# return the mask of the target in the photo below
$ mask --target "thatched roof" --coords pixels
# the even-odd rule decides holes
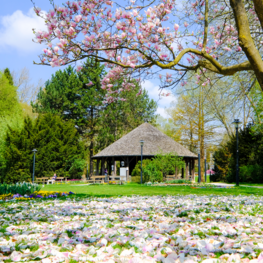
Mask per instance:
[[[111,157],[116,156],[141,156],[141,151],[140,140],[144,140],[143,151],[143,156],[153,156],[160,152],[167,153],[176,152],[178,156],[184,157],[188,157],[197,158],[197,156],[183,146],[176,142],[168,136],[163,133],[148,123],[143,123],[138,127],[133,130],[103,150],[91,158]]]

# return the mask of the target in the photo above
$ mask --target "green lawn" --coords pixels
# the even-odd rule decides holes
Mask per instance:
[[[263,184],[249,183],[240,183],[241,186],[258,186],[263,187]]]
[[[206,182],[209,183],[210,183],[210,175],[207,175],[207,179]],[[195,176],[195,182],[198,182],[198,176]]]
[[[253,194],[258,195],[263,195],[263,189],[252,188],[248,187],[237,187],[229,189],[223,188],[216,188],[208,189],[198,188],[194,189],[188,186],[148,186],[136,184],[118,185],[86,185],[82,186],[72,185],[45,185],[41,190],[54,191],[62,191],[67,192],[71,191],[75,193],[80,197],[92,196],[101,197],[121,196],[140,195],[187,195],[191,194],[202,195],[249,195]]]

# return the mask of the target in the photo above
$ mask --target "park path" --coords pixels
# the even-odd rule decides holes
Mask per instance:
[[[223,187],[224,186],[235,186],[235,184],[231,184],[221,183],[210,183],[210,184],[219,186]],[[263,186],[254,186],[244,185],[240,185],[240,187],[246,187],[259,188],[263,188]]]

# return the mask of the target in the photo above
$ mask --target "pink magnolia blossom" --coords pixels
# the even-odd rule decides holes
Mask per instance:
[[[176,32],[179,28],[179,25],[178,24],[174,24],[174,28]]]
[[[83,16],[79,15],[77,17],[76,15],[74,19],[76,23],[79,23],[81,21],[82,17]]]
[[[76,71],[79,72],[82,70],[83,66],[78,65]]]

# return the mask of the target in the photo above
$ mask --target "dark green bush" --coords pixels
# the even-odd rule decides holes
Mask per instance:
[[[263,183],[263,167],[259,165],[256,164],[254,165],[241,166],[240,169],[239,175],[240,177],[240,182],[255,183]]]
[[[80,136],[71,121],[64,122],[59,116],[50,114],[39,115],[34,124],[30,118],[26,118],[24,121],[24,126],[21,131],[14,130],[9,128],[6,139],[4,157],[6,162],[5,171],[0,181],[7,183],[11,183],[27,181],[31,181],[33,169],[33,154],[32,150],[36,147],[37,151],[35,158],[35,177],[52,177],[56,172],[57,176],[69,177],[73,179],[81,178],[82,171],[84,160],[84,145],[80,140]]]

